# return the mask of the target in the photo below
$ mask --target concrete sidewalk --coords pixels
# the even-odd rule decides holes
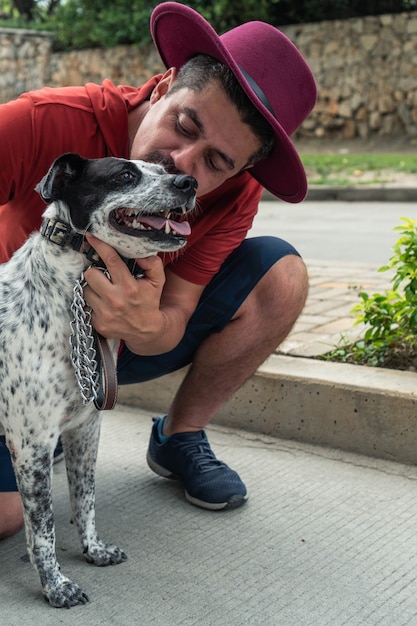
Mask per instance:
[[[90,603],[67,610],[51,608],[42,598],[36,574],[26,559],[23,532],[1,543],[0,622],[5,626],[108,625],[117,626],[363,626],[417,625],[417,542],[416,538],[417,492],[417,468],[214,426],[208,430],[214,450],[240,472],[250,491],[250,500],[240,509],[215,514],[188,505],[178,484],[152,474],[144,462],[152,415],[141,410],[119,406],[115,411],[105,414],[98,466],[97,517],[100,533],[106,540],[118,543],[129,554],[127,563],[107,568],[96,568],[84,562],[70,518],[64,464],[55,465],[54,498],[57,529],[57,554],[64,572],[81,584],[90,597]]]

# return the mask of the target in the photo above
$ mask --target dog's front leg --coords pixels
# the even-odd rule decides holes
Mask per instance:
[[[99,566],[103,566],[120,563],[127,559],[126,554],[119,548],[112,544],[107,544],[98,538],[95,523],[95,470],[99,440],[101,419],[99,413],[95,411],[87,420],[77,427],[62,433],[62,440],[64,448],[73,519],[77,527],[83,548],[83,552],[87,561]]]
[[[44,596],[55,607],[69,607],[87,602],[88,598],[79,586],[61,573],[55,552],[55,537],[51,490],[52,476],[52,462],[54,445],[50,444],[37,443],[32,440],[31,445],[22,447],[21,442],[8,440],[8,445],[13,462],[17,482],[23,505],[28,552],[31,562],[38,571]]]

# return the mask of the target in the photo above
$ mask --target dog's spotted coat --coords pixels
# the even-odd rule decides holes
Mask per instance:
[[[55,540],[51,493],[53,453],[60,433],[64,447],[73,519],[79,533],[86,561],[100,566],[123,562],[128,557],[115,545],[104,543],[96,534],[94,509],[95,469],[101,417],[92,404],[83,404],[69,356],[70,309],[74,284],[88,263],[83,253],[66,246],[60,247],[37,232],[31,235],[9,262],[0,266],[0,421],[4,429],[23,503],[28,553],[39,574],[43,593],[54,607],[69,607],[89,600],[82,589],[62,573],[55,554]],[[43,216],[70,224],[72,232],[84,234],[87,229],[127,258],[145,257],[160,250],[175,251],[185,244],[188,225],[175,222],[175,213],[183,214],[194,208],[196,183],[192,177],[169,175],[158,165],[112,158],[86,160],[72,153],[58,158],[37,188],[48,205]]]

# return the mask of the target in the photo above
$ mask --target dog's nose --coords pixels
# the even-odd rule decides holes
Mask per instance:
[[[198,185],[197,180],[193,177],[186,175],[177,175],[173,182],[174,186],[181,190],[186,194],[192,193],[196,190]]]

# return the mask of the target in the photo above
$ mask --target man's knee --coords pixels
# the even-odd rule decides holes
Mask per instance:
[[[288,255],[276,263],[271,269],[271,277],[272,283],[276,285],[274,291],[277,298],[287,306],[290,306],[298,316],[303,308],[308,294],[308,273],[304,262],[301,257],[294,255]]]
[[[0,540],[13,535],[21,529],[23,525],[23,514],[21,500],[20,496],[18,492],[0,492]]]
[[[298,317],[304,306],[308,292],[308,273],[304,262],[299,256],[293,255],[287,255],[275,263],[265,274],[252,291],[246,303],[250,305],[252,301],[258,309],[258,313],[263,315],[263,312],[270,314],[275,311],[279,317],[284,310]]]
[[[284,340],[291,330],[299,316],[304,306],[308,291],[308,274],[303,260],[295,255],[288,255],[276,262],[262,278],[240,308],[234,319],[239,319],[251,329],[254,340],[265,340],[276,346]]]

